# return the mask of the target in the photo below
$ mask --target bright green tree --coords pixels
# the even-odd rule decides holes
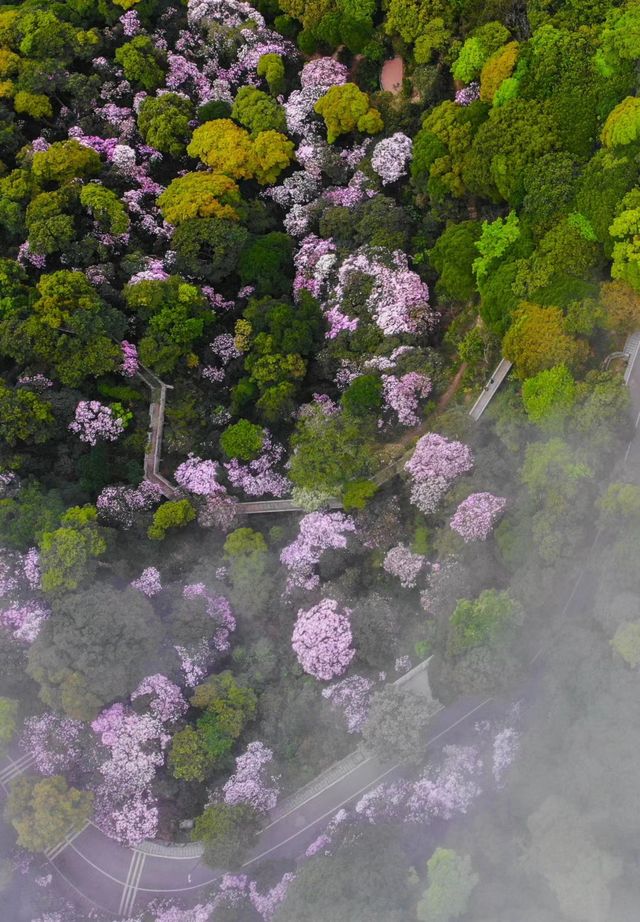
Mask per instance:
[[[450,224],[441,234],[433,248],[428,251],[428,261],[438,273],[436,288],[437,293],[461,301],[467,301],[472,298],[476,290],[475,280],[472,268],[478,252],[476,245],[481,233],[479,224],[475,221],[466,221]]]
[[[228,458],[238,458],[244,461],[253,460],[260,452],[264,442],[264,430],[259,426],[245,419],[241,419],[236,423],[228,426],[222,434],[220,440],[221,447]]]
[[[19,704],[17,700],[5,697],[0,697],[0,753],[5,749],[14,737],[17,726],[17,720]]]
[[[205,778],[208,760],[200,737],[193,727],[188,726],[173,735],[168,757],[168,766],[174,778],[188,782],[192,781],[203,782]]]
[[[570,369],[576,368],[586,356],[587,348],[585,344],[566,333],[564,315],[559,307],[545,307],[529,302],[522,302],[514,316],[514,322],[503,339],[503,355],[514,363],[517,375],[522,378],[529,378],[541,371],[563,363]]]
[[[7,800],[6,813],[18,835],[18,845],[32,852],[43,852],[59,844],[71,829],[79,829],[87,822],[91,814],[93,795],[68,786],[66,780],[61,776],[54,776],[40,780],[34,777],[22,776],[13,783]]]
[[[63,183],[75,178],[87,178],[95,175],[100,172],[102,164],[99,154],[91,148],[81,144],[75,138],[64,141],[53,142],[46,151],[38,151],[33,155],[32,170],[34,177],[40,182],[52,182]]]
[[[136,35],[129,41],[117,48],[115,52],[115,60],[123,69],[125,77],[145,90],[151,92],[158,88],[164,81],[164,55],[158,49],[149,36],[145,35]]]
[[[196,819],[195,826],[192,834],[194,841],[202,842],[204,846],[204,859],[210,867],[234,868],[239,866],[245,854],[254,842],[258,826],[258,816],[252,808],[246,805],[230,805],[223,802],[207,807],[202,815]]]
[[[223,118],[207,122],[195,129],[187,150],[190,156],[199,158],[212,169],[213,173],[223,173],[234,179],[250,179],[255,173],[255,160],[253,144],[247,131],[229,119]]]
[[[239,89],[234,101],[231,114],[232,118],[248,129],[254,140],[261,131],[273,130],[282,133],[286,132],[287,126],[284,108],[272,97],[260,90],[250,86],[244,86]]]
[[[138,128],[146,143],[160,151],[173,157],[182,157],[185,153],[187,144],[191,136],[192,130],[189,124],[194,114],[192,101],[175,93],[166,93],[156,97],[146,97],[139,108],[137,119]]]
[[[467,911],[472,893],[479,881],[479,877],[472,869],[470,856],[462,856],[450,849],[437,848],[427,863],[428,885],[417,905],[417,919],[421,922],[449,922],[464,915]]]
[[[561,364],[544,370],[523,382],[522,397],[525,410],[530,421],[548,428],[560,428],[573,407],[576,399],[576,385],[573,377],[565,365]]]
[[[107,548],[107,543],[98,524],[96,507],[88,504],[81,507],[72,507],[61,516],[59,529],[43,533],[39,544],[42,575],[41,584],[43,591],[54,596],[77,588],[80,583],[88,574],[91,561],[104,554]]]
[[[274,184],[281,173],[288,168],[292,161],[295,147],[294,143],[281,133],[273,130],[262,131],[256,136],[253,146],[253,155],[255,163],[254,174],[257,181],[262,185]]]
[[[183,527],[196,519],[196,510],[188,499],[174,501],[169,501],[158,507],[154,514],[152,523],[147,530],[148,537],[152,540],[162,540],[166,537],[166,533],[170,529]]]
[[[54,418],[50,403],[32,391],[25,389],[13,389],[6,386],[0,378],[0,441],[11,447],[19,443],[43,444],[51,437],[54,425]]]
[[[242,202],[239,188],[234,180],[224,174],[207,172],[192,172],[175,178],[157,200],[164,218],[170,223],[176,225],[188,219],[214,217],[237,221],[239,214],[237,206]]]
[[[474,600],[460,598],[450,619],[450,629],[448,647],[450,653],[456,655],[478,646],[495,644],[503,638],[506,630],[512,625],[520,622],[523,614],[521,607],[507,592],[491,589],[484,591]]]
[[[351,132],[357,129],[363,133],[376,134],[383,130],[384,126],[379,112],[371,107],[368,95],[361,91],[354,83],[348,83],[341,85],[333,86],[318,100],[313,110],[323,117],[327,128],[327,141],[332,144],[340,135]]]
[[[610,643],[616,653],[629,665],[633,668],[637,667],[640,662],[640,621],[634,622],[624,622],[617,629]]]

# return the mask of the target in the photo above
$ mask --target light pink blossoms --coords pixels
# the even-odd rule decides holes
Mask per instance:
[[[111,407],[101,404],[98,400],[80,401],[76,407],[75,418],[68,426],[69,430],[77,434],[80,440],[94,446],[100,441],[116,441],[124,431],[125,427],[123,420],[116,416]]]
[[[293,588],[312,589],[319,585],[319,576],[313,571],[325,550],[331,548],[338,549],[347,547],[347,534],[355,532],[355,525],[352,518],[340,512],[329,513],[313,512],[301,518],[299,525],[299,534],[295,541],[281,550],[280,560],[289,572],[287,583],[288,592]]]
[[[486,540],[494,527],[507,502],[506,498],[496,496],[488,492],[473,493],[460,503],[450,522],[450,527],[460,535],[465,542]]]
[[[267,767],[273,760],[273,751],[261,742],[257,741],[248,744],[246,751],[243,755],[236,757],[236,770],[223,787],[224,801],[230,805],[245,804],[250,806],[259,813],[267,813],[275,807],[279,796],[279,789],[275,783],[275,778],[266,778]]]
[[[425,564],[425,559],[423,555],[413,553],[408,547],[401,543],[387,552],[383,562],[383,568],[389,574],[398,578],[403,588],[411,588],[415,587],[417,579]]]
[[[149,567],[144,569],[139,577],[130,583],[131,587],[136,589],[144,594],[148,597],[152,597],[158,594],[162,589],[160,578],[160,574],[157,568],[153,567]]]
[[[337,601],[326,598],[308,610],[299,610],[292,637],[292,647],[304,671],[320,680],[329,680],[343,674],[355,656],[355,650],[351,647],[352,639],[350,620],[351,610],[346,608],[341,609]]]
[[[20,743],[22,749],[33,756],[35,769],[42,775],[50,776],[67,771],[76,765],[82,756],[81,737],[85,728],[82,722],[66,717],[61,717],[49,711],[39,716],[34,716],[26,719]]]
[[[217,480],[217,463],[211,460],[204,460],[190,453],[188,459],[177,467],[174,476],[177,484],[187,490],[197,495],[204,496],[210,496],[214,494],[226,492],[225,488]]]
[[[412,140],[402,132],[396,132],[395,134],[378,142],[374,148],[371,160],[371,164],[376,173],[381,177],[383,186],[394,182],[407,174],[407,166],[412,156]]]
[[[471,450],[461,442],[447,439],[436,433],[428,433],[418,441],[413,456],[404,467],[413,478],[411,502],[427,515],[435,512],[444,495],[455,479],[471,470],[474,462]]]
[[[123,340],[120,345],[121,345],[123,360],[121,366],[121,371],[124,376],[130,378],[135,376],[138,370],[139,366],[138,352],[137,347],[133,343]]]
[[[418,413],[420,400],[426,399],[430,394],[432,387],[430,377],[418,372],[409,372],[399,377],[392,375],[382,375],[383,394],[386,405],[396,416],[399,423],[405,426],[417,426],[420,421]]]
[[[328,700],[332,708],[339,708],[343,711],[349,733],[360,732],[366,721],[368,714],[372,689],[374,685],[373,681],[362,676],[355,675],[346,678],[323,689],[322,697]]]

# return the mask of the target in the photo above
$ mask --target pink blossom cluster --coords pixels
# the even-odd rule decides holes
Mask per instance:
[[[40,588],[41,573],[40,562],[40,554],[36,547],[32,547],[23,555],[22,562],[23,573],[30,589],[33,590]]]
[[[282,549],[279,560],[288,570],[287,590],[295,588],[314,589],[319,585],[319,576],[313,571],[325,550],[347,548],[347,534],[355,532],[355,524],[352,518],[340,512],[329,513],[313,512],[300,519],[298,536],[293,543]]]
[[[515,729],[510,727],[506,727],[497,734],[494,739],[492,749],[492,772],[494,780],[497,786],[500,787],[504,784],[504,776],[507,770],[515,759],[520,747],[520,740],[521,734]]]
[[[145,258],[145,268],[132,276],[129,281],[128,285],[134,285],[144,281],[163,281],[169,278],[169,274],[165,270],[163,260],[158,258],[150,257]]]
[[[96,499],[96,506],[100,517],[111,524],[127,529],[132,527],[135,523],[136,513],[149,510],[159,503],[162,497],[161,491],[157,484],[144,480],[136,488],[120,486],[109,486],[104,488]]]
[[[124,431],[125,426],[122,420],[115,415],[111,407],[102,404],[97,400],[80,401],[76,408],[74,421],[69,424],[69,430],[77,434],[80,440],[94,446],[100,441],[116,441]]]
[[[425,566],[425,557],[419,554],[415,554],[405,545],[401,543],[390,549],[386,554],[383,563],[383,569],[391,575],[398,578],[403,588],[411,588],[415,587],[418,576]]]
[[[207,904],[199,904],[191,908],[185,909],[173,906],[161,910],[155,914],[154,922],[210,922],[214,908],[214,903]]]
[[[322,187],[321,175],[309,170],[300,170],[288,177],[279,185],[268,188],[263,191],[262,197],[270,199],[282,207],[290,207],[296,204],[303,205],[312,202],[318,195]]]
[[[211,350],[220,360],[225,367],[231,360],[238,358],[242,355],[242,351],[237,348],[234,336],[228,332],[217,336],[208,346]]]
[[[336,247],[332,238],[324,239],[318,237],[314,234],[310,234],[302,240],[294,257],[294,264],[296,271],[293,284],[294,298],[303,287],[316,297],[321,296],[332,268],[336,261]]]
[[[160,593],[162,589],[160,574],[157,568],[153,567],[147,567],[142,571],[141,575],[130,583],[131,587],[138,590],[148,597],[152,597]]]
[[[402,780],[390,783],[384,783],[366,793],[355,806],[355,813],[373,823],[381,821],[386,822],[393,819],[408,822],[427,824],[435,819],[449,819],[458,814],[464,814],[482,791],[479,782],[483,767],[483,763],[477,748],[470,746],[444,746],[440,763],[434,766],[429,766],[421,776],[412,781]]]
[[[274,441],[269,431],[265,429],[261,454],[255,459],[245,464],[236,459],[224,464],[230,482],[234,488],[242,490],[247,496],[261,496],[268,494],[278,497],[286,496],[290,491],[291,484],[288,478],[274,470],[277,464],[283,459],[284,449],[282,445]]]
[[[413,481],[410,501],[426,514],[434,513],[445,493],[456,479],[471,470],[474,462],[471,450],[461,442],[447,439],[436,433],[428,433],[419,440],[412,457],[405,466]]]
[[[327,92],[327,87],[320,85],[309,85],[299,90],[294,90],[284,104],[288,133],[294,135],[299,135],[307,139],[319,140],[320,132],[320,124],[314,110],[316,103]]]
[[[215,915],[215,909],[238,907],[248,898],[249,902],[265,922],[272,922],[278,908],[284,900],[289,886],[295,878],[295,873],[287,872],[275,886],[263,893],[259,891],[256,882],[251,880],[244,874],[225,874],[220,882],[219,891],[212,907]],[[184,919],[179,918],[161,921],[163,922],[192,922],[192,918]],[[193,922],[200,922],[199,918]]]
[[[506,498],[496,496],[488,492],[481,492],[472,494],[460,503],[450,521],[450,527],[455,531],[467,542],[487,539],[506,504]]]
[[[16,380],[19,385],[32,387],[40,392],[53,387],[53,381],[41,373],[37,373],[33,375],[22,375]]]
[[[457,91],[455,95],[455,103],[461,106],[467,106],[479,99],[480,95],[480,87],[478,81],[473,81],[473,82]]]
[[[346,186],[334,186],[327,190],[322,197],[324,201],[334,206],[353,207],[368,198],[372,198],[377,195],[377,191],[369,186],[370,179],[361,171],[356,171]]]
[[[243,0],[188,0],[187,9],[188,24],[192,27],[205,28],[211,25],[221,25],[229,29],[244,27],[251,23],[260,28],[264,28],[265,24],[264,18],[248,3]]]
[[[50,616],[50,609],[43,603],[35,599],[21,602],[14,602],[7,608],[0,612],[0,625],[12,632],[14,638],[25,643],[32,643],[39,634],[42,624]]]
[[[431,392],[432,386],[430,377],[418,372],[409,372],[399,377],[395,375],[382,375],[384,400],[387,406],[397,417],[399,424],[407,426],[416,426],[421,421],[418,413],[419,401],[427,398]]]
[[[49,711],[39,716],[30,717],[25,720],[20,745],[23,750],[33,756],[35,769],[42,775],[50,776],[68,771],[78,764],[82,755],[82,735],[85,728],[82,722],[66,717],[62,717]]]
[[[18,494],[20,487],[20,480],[17,474],[12,471],[0,471],[0,498],[8,498]]]
[[[322,853],[325,855],[329,855],[329,847],[332,842],[332,838],[325,833],[322,833],[309,845],[305,851],[305,857],[310,858]]]
[[[183,597],[190,600],[199,599],[204,600],[206,613],[216,623],[216,628],[209,642],[215,652],[226,653],[230,647],[229,634],[236,630],[236,621],[229,602],[224,596],[212,596],[203,583],[185,585],[183,589]]]
[[[212,661],[212,652],[210,644],[207,638],[203,638],[199,643],[188,648],[180,645],[175,645],[174,648],[180,660],[185,685],[192,688],[196,686],[207,673]]]
[[[190,453],[187,460],[179,465],[175,472],[174,477],[177,484],[186,490],[200,496],[210,496],[214,494],[226,492],[224,487],[217,480],[217,474],[218,466],[216,462],[211,460],[204,460]]]
[[[325,598],[308,610],[299,609],[292,637],[292,647],[304,671],[320,680],[329,680],[344,673],[355,656],[355,651],[351,645],[353,640],[350,623],[351,609],[341,608],[336,600]]]
[[[406,807],[409,821],[424,822],[434,818],[450,819],[455,813],[465,813],[481,792],[478,781],[483,765],[477,748],[469,746],[444,746],[442,764],[435,770],[429,769],[414,783]]]
[[[143,680],[131,695],[131,701],[146,695],[150,696],[149,709],[151,714],[162,723],[173,722],[186,713],[188,705],[178,686],[162,674],[155,674],[147,677]]]
[[[209,496],[202,502],[198,511],[197,521],[200,526],[206,528],[216,528],[224,532],[228,532],[236,522],[238,511],[238,500],[234,497],[218,493]]]
[[[407,168],[412,156],[412,139],[400,131],[395,134],[378,142],[374,148],[371,160],[371,164],[376,173],[381,177],[383,185],[393,183],[407,174]]]
[[[150,713],[140,714],[120,702],[104,710],[90,725],[109,752],[109,758],[98,767],[102,778],[95,792],[94,810],[96,823],[105,834],[130,847],[137,845],[146,838],[153,838],[157,832],[158,810],[151,789],[157,769],[164,764],[164,754],[171,738],[164,725],[173,721],[187,709],[187,705],[178,688],[164,676],[156,675],[145,678],[131,698],[151,694]]]
[[[43,269],[46,265],[46,257],[44,254],[40,254],[31,249],[29,242],[27,241],[20,245],[17,256],[17,260],[21,265],[25,265],[27,263],[38,269]]]
[[[336,307],[344,302],[347,285],[357,275],[370,276],[373,285],[365,306],[374,320],[385,335],[394,335],[402,333],[416,334],[430,330],[435,326],[437,316],[429,307],[429,293],[427,285],[409,268],[407,255],[398,250],[392,252],[382,247],[361,247],[345,259],[338,272],[338,281],[331,297],[332,306]]]
[[[123,28],[123,32],[126,37],[131,37],[137,34],[141,31],[141,24],[137,12],[134,10],[129,10],[118,18]]]
[[[121,343],[122,354],[123,358],[121,367],[121,371],[124,376],[130,378],[135,376],[138,370],[139,366],[138,352],[137,347],[124,339]]]
[[[347,66],[329,57],[321,57],[310,61],[304,65],[300,73],[300,83],[303,88],[319,86],[325,88],[335,85],[345,84],[348,80],[349,72]]]
[[[268,768],[273,759],[273,752],[261,742],[256,741],[249,744],[244,754],[237,757],[235,770],[223,787],[224,801],[230,805],[245,804],[250,806],[259,813],[267,813],[275,807],[279,796],[279,788],[275,783],[276,779],[272,777],[267,780],[266,775]]]
[[[374,684],[373,680],[357,675],[353,675],[322,689],[322,697],[327,699],[334,709],[342,709],[347,725],[347,732],[352,733],[360,732],[366,722],[369,709],[371,693]]]

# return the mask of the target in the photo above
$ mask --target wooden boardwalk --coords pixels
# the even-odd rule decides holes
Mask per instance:
[[[148,369],[140,366],[136,376],[151,390],[151,401],[149,409],[149,428],[148,441],[144,459],[144,473],[146,479],[158,485],[163,495],[169,499],[175,499],[182,495],[180,490],[160,473],[161,454],[167,391],[174,388],[164,382]],[[236,507],[239,515],[251,515],[293,513],[302,513],[306,511],[291,498],[282,499],[248,500],[239,502]],[[472,418],[477,421],[511,369],[511,363],[503,358],[470,411]],[[397,475],[402,474],[415,449],[415,445],[411,445],[398,459],[377,472],[370,480],[379,488]],[[331,498],[325,506],[330,509],[342,509],[342,503],[338,498]],[[423,433],[424,425],[418,433],[418,437]]]

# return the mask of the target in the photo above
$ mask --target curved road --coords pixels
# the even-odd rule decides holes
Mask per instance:
[[[90,904],[120,917],[131,916],[156,897],[181,898],[190,905],[205,897],[210,886],[225,872],[211,870],[202,863],[197,845],[164,849],[151,843],[130,850],[107,838],[92,823],[70,835],[45,856],[51,867],[68,886]],[[384,780],[390,780],[401,772],[402,763],[383,764],[373,757],[363,759],[289,809],[276,808],[270,820],[258,835],[257,846],[243,867],[250,868],[265,858],[299,856],[310,842],[321,832],[333,814]],[[486,717],[499,702],[490,698],[464,698],[438,712],[430,723],[428,744],[434,746],[462,740],[479,717]],[[640,361],[634,361],[627,378],[635,414],[635,431],[623,457],[627,480],[640,480]],[[560,615],[579,614],[591,596],[590,569],[586,560]],[[14,760],[5,759],[0,768],[0,785],[6,788],[13,778],[30,768],[31,757],[26,755]],[[535,675],[527,681],[527,687],[536,681]],[[540,658],[546,651],[540,650],[534,660]],[[516,697],[523,698],[522,687]],[[550,637],[547,649],[554,641]]]

